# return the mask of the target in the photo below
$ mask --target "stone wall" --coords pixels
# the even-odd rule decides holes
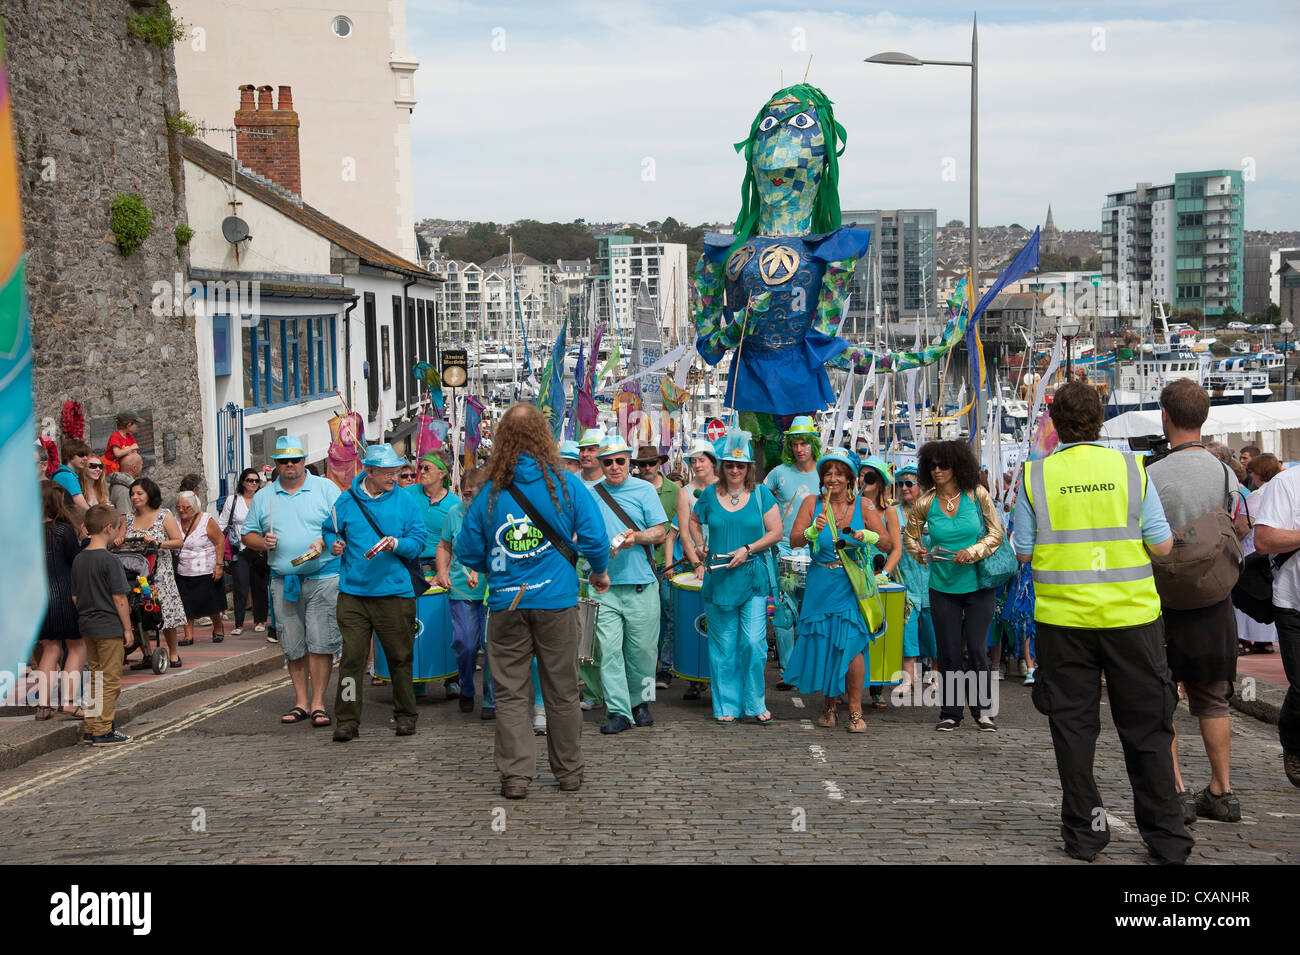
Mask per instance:
[[[171,500],[185,472],[202,472],[202,428],[193,317],[154,314],[155,282],[175,283],[187,266],[177,255],[174,227],[185,217],[179,134],[168,130],[167,119],[179,111],[173,53],[127,35],[132,14],[154,12],[146,0],[41,0],[3,4],[6,48],[20,166],[28,287],[33,333],[35,407],[38,426],[59,438],[60,410],[67,399],[81,402],[93,449],[103,451],[104,422],[125,408],[143,415],[141,447],[153,444],[156,461],[147,470]],[[116,195],[137,193],[154,213],[153,234],[129,257],[118,252],[110,226],[110,209]]]

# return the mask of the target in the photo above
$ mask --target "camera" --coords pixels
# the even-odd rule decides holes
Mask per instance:
[[[1163,435],[1146,435],[1128,437],[1128,445],[1130,450],[1136,452],[1149,452],[1150,456],[1148,463],[1153,463],[1167,457],[1171,449],[1169,438]]]

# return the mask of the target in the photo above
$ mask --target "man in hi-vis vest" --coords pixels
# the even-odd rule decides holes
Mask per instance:
[[[1069,382],[1058,389],[1048,409],[1061,443],[1049,457],[1025,464],[1013,522],[1012,544],[1021,562],[1033,562],[1038,666],[1032,701],[1048,717],[1062,786],[1062,835],[1068,856],[1091,862],[1110,840],[1108,819],[1092,773],[1104,670],[1111,713],[1121,740],[1132,787],[1137,826],[1151,853],[1163,863],[1184,864],[1192,846],[1177,799],[1171,748],[1176,691],[1166,660],[1161,608],[1147,551],[1164,555],[1172,549],[1172,535],[1157,493],[1138,458],[1097,444],[1104,415],[1098,391],[1083,382]]]

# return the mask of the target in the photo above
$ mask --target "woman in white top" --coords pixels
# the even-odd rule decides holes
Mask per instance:
[[[184,541],[179,552],[176,571],[176,583],[186,615],[185,634],[179,645],[192,645],[194,620],[204,617],[211,618],[214,644],[225,640],[221,615],[225,606],[224,581],[224,541],[218,523],[203,510],[197,496],[191,491],[182,491],[177,498],[177,515]]]
[[[258,471],[249,467],[241,473],[235,490],[229,495],[218,519],[221,528],[231,547],[231,560],[227,568],[232,584],[234,605],[233,610],[235,626],[231,635],[240,635],[243,629],[248,602],[251,594],[254,624],[257,632],[264,632],[269,615],[269,570],[265,553],[243,548],[240,544],[243,526],[254,495],[262,486]]]

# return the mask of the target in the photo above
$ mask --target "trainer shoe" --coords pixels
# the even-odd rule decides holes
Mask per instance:
[[[96,745],[112,744],[123,743],[131,741],[132,737],[115,730],[113,730],[108,733],[92,737],[92,743]]]
[[[955,720],[948,718],[944,718],[936,725],[936,730],[942,732],[950,732],[956,730],[960,724]]]
[[[979,730],[987,732],[995,732],[997,727],[993,719],[987,716],[981,716],[976,721],[976,725]]]
[[[1284,769],[1287,777],[1294,787],[1300,788],[1300,753],[1284,752]]]
[[[460,696],[459,701],[459,708],[461,713],[471,713],[474,708],[474,696]]]
[[[1176,794],[1185,827],[1195,823],[1197,819],[1197,814],[1195,798],[1195,794],[1188,790],[1185,790]]]
[[[495,707],[490,705],[481,707],[480,712],[480,719],[484,721],[490,721],[495,719]]]
[[[583,698],[580,702],[580,709],[583,711],[590,711],[595,709],[600,705],[595,701]]]
[[[536,706],[535,704],[532,725],[535,735],[542,736],[547,734],[547,719],[544,706]]]
[[[1195,808],[1197,816],[1224,822],[1241,822],[1241,809],[1239,801],[1231,790],[1220,795],[1212,794],[1208,786],[1196,794],[1195,801]]]
[[[671,674],[666,670],[660,670],[656,676],[656,689],[668,689],[671,683],[672,678]]]
[[[1036,682],[1036,668],[1030,668],[1026,673],[1023,686],[1033,686]]]

